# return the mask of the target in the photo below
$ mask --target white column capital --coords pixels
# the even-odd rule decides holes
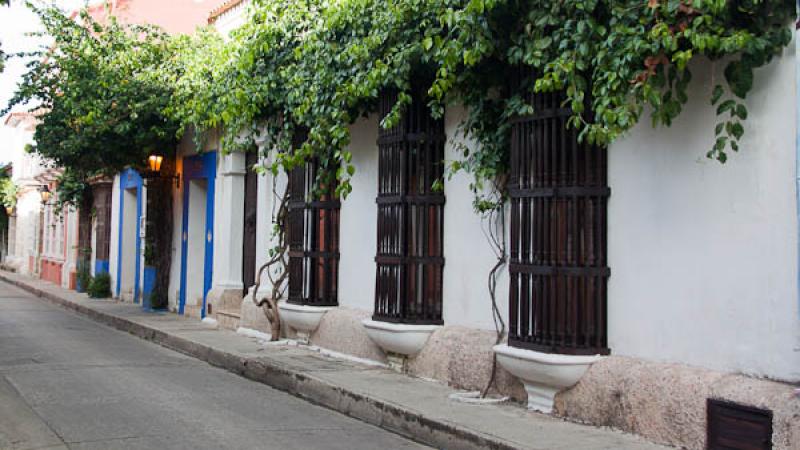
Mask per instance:
[[[220,166],[220,175],[225,176],[244,176],[246,173],[245,154],[241,152],[232,152],[227,154],[222,155]]]

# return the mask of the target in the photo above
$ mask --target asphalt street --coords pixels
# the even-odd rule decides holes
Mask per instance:
[[[237,376],[199,361],[102,325],[37,299],[24,291],[0,281],[0,449],[344,449],[412,449],[427,448],[391,433]]]

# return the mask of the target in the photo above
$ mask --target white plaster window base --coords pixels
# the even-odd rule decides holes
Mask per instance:
[[[298,339],[307,343],[310,336],[317,328],[326,312],[334,308],[331,307],[322,307],[291,304],[284,301],[278,303],[281,320],[297,332]]]
[[[594,362],[600,359],[599,355],[588,356],[576,355],[552,354],[511,347],[506,344],[502,344],[493,347],[498,363],[509,372],[521,380],[528,395],[528,409],[550,414],[553,409],[554,397],[560,390],[570,388],[576,384]]]
[[[365,319],[361,322],[370,338],[389,355],[391,353],[395,353],[408,356],[414,356],[422,350],[427,342],[431,334],[442,326],[435,325],[417,325],[393,323],[377,321],[370,319]]]

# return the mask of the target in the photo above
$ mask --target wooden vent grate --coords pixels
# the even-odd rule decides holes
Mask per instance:
[[[772,415],[771,411],[720,400],[707,399],[707,449],[712,450],[767,450],[772,449]]]

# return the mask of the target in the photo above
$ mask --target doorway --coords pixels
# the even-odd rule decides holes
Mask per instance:
[[[120,193],[118,249],[117,262],[116,297],[126,301],[138,303],[139,299],[141,256],[140,218],[142,214],[142,180],[140,176],[135,170],[128,169],[120,174]]]
[[[213,236],[216,159],[216,152],[210,152],[183,159],[183,205],[181,243],[181,273],[179,303],[179,313],[204,318],[207,313],[207,294],[211,287],[213,271]]]

